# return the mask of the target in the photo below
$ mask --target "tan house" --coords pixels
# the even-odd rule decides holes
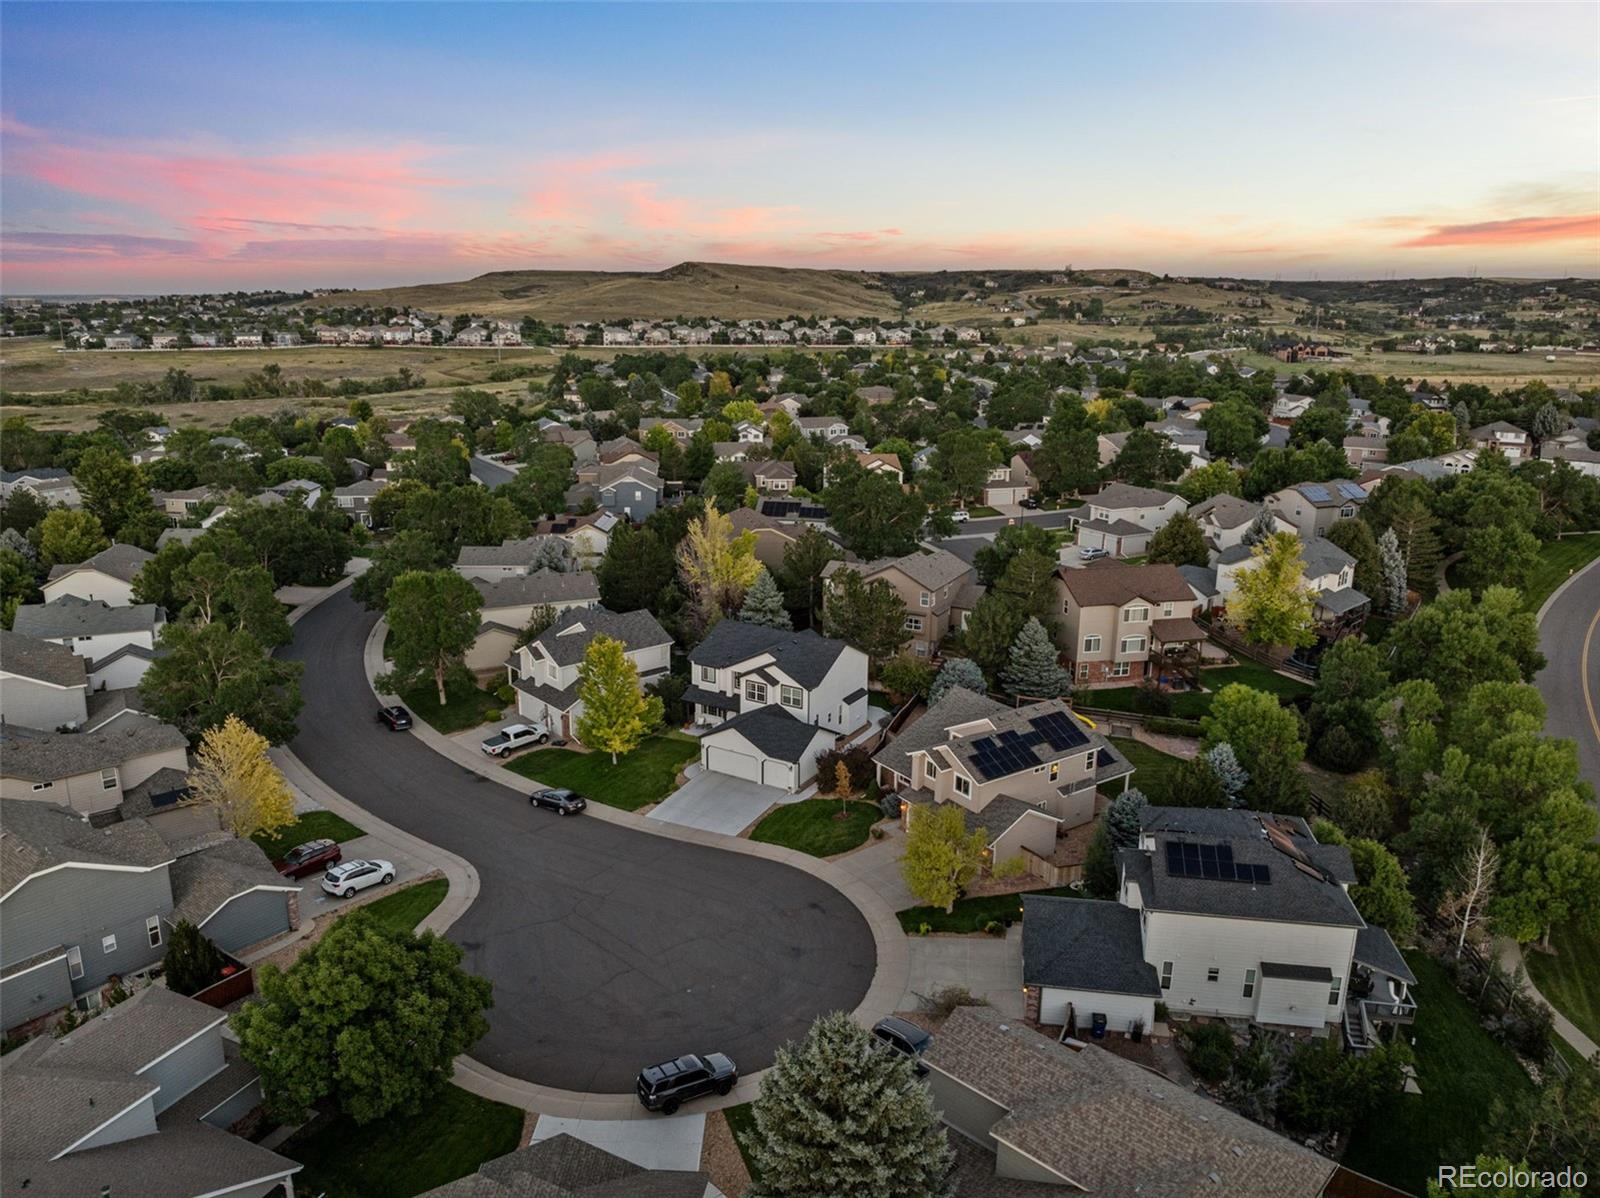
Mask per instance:
[[[1150,660],[1172,650],[1204,642],[1205,634],[1193,618],[1199,605],[1194,592],[1177,567],[1170,565],[1128,565],[1107,563],[1080,568],[1064,568],[1057,571],[1056,588],[1061,607],[1059,642],[1075,681],[1081,685],[1137,683],[1151,672]]]
[[[830,579],[841,569],[855,570],[866,583],[881,579],[888,582],[900,597],[906,608],[906,629],[912,633],[911,651],[919,657],[936,657],[939,645],[952,628],[961,628],[986,589],[978,582],[975,568],[948,551],[939,549],[863,563],[831,562],[823,571],[823,578]]]
[[[539,569],[524,576],[511,576],[492,581],[479,577],[471,580],[483,600],[476,640],[465,656],[465,665],[477,674],[496,673],[505,668],[507,659],[537,608],[548,607],[558,612],[577,607],[596,607],[599,603],[599,593],[595,574],[585,571],[563,573]]]
[[[788,494],[796,483],[798,474],[792,463],[785,461],[767,460],[757,462],[741,461],[741,468],[748,482],[763,492],[775,494]]]
[[[784,553],[811,525],[801,520],[786,520],[767,515],[752,509],[740,507],[727,514],[736,533],[751,532],[756,536],[755,555],[774,577],[783,565]]]
[[[1526,431],[1506,421],[1498,421],[1470,430],[1465,437],[1469,445],[1480,450],[1497,449],[1509,460],[1514,463],[1529,459],[1532,455],[1531,439]]]
[[[133,583],[142,566],[155,555],[134,545],[115,544],[82,562],[54,566],[42,588],[44,599],[47,603],[68,595],[84,600],[100,600],[114,607],[133,603]]]
[[[53,803],[87,817],[119,807],[127,792],[163,769],[186,774],[188,741],[179,729],[144,717],[118,721],[92,732],[63,733],[37,730],[7,723],[0,730],[0,797]]]
[[[1266,496],[1265,506],[1293,528],[1302,541],[1310,541],[1325,535],[1328,529],[1339,520],[1355,518],[1367,497],[1367,491],[1357,482],[1346,479],[1336,479],[1321,483],[1299,483]]]
[[[1388,459],[1387,437],[1372,432],[1343,437],[1342,448],[1347,461],[1353,466],[1359,469],[1372,465],[1386,463]]]

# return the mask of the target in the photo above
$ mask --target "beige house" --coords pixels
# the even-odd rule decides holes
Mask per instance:
[[[1355,518],[1367,497],[1367,492],[1358,482],[1345,479],[1336,479],[1321,483],[1300,483],[1273,493],[1266,498],[1265,506],[1293,528],[1302,541],[1310,541],[1325,535],[1329,527],[1339,520]]]
[[[1064,568],[1057,571],[1056,588],[1061,607],[1059,638],[1065,658],[1076,682],[1082,685],[1137,683],[1152,672],[1151,659],[1171,650],[1204,642],[1205,634],[1193,618],[1200,603],[1179,569],[1169,564],[1143,565],[1103,564],[1081,568]]]
[[[44,599],[47,603],[68,595],[84,600],[100,600],[112,606],[123,606],[133,603],[133,583],[139,569],[155,555],[133,545],[115,544],[82,562],[54,566],[42,588]]]
[[[600,600],[595,574],[588,572],[562,573],[540,569],[528,575],[491,580],[473,578],[473,585],[483,599],[477,638],[465,656],[465,665],[477,674],[497,673],[503,669],[523,629],[527,627],[536,608],[549,607],[558,612],[577,607],[597,607]]]
[[[1223,552],[1240,544],[1252,525],[1265,509],[1262,505],[1225,493],[1214,496],[1195,505],[1186,513],[1199,524],[1213,555]],[[1273,531],[1294,531],[1293,526],[1274,514],[1273,519]]]
[[[669,672],[671,638],[648,610],[616,614],[601,608],[564,611],[552,626],[528,644],[521,646],[507,663],[510,684],[517,690],[517,713],[522,719],[544,722],[553,736],[573,739],[584,707],[579,695],[578,675],[588,644],[602,634],[622,642],[627,656],[637,668],[641,689],[660,681]]]
[[[799,520],[785,520],[763,514],[755,510],[741,507],[728,514],[735,533],[752,532],[755,536],[755,555],[775,578],[783,565],[784,553],[811,525]]]
[[[1532,455],[1531,439],[1526,431],[1506,421],[1497,421],[1468,431],[1466,438],[1470,446],[1482,450],[1497,449],[1508,459],[1514,463],[1529,459]]]
[[[86,817],[118,807],[127,792],[164,768],[186,773],[188,741],[180,730],[150,718],[119,720],[93,732],[61,733],[35,730],[7,723],[0,732],[0,797],[53,803]]]
[[[906,629],[912,634],[911,651],[919,657],[936,657],[939,645],[952,628],[964,627],[966,619],[986,589],[978,582],[975,568],[944,549],[863,563],[829,562],[822,575],[829,580],[842,569],[855,570],[866,584],[881,579],[889,583],[906,607]]]
[[[1373,433],[1362,433],[1343,437],[1342,448],[1347,461],[1353,466],[1359,469],[1388,462],[1387,437]]]

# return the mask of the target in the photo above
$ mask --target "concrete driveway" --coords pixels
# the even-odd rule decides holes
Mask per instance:
[[[917,1010],[920,1005],[920,999],[948,986],[963,986],[976,996],[986,998],[995,1009],[1008,1017],[1022,1017],[1025,1007],[1022,985],[1021,926],[1013,926],[1005,937],[933,935],[908,937],[910,968],[907,993],[902,999],[899,1010]]]
[[[651,811],[649,818],[702,830],[737,835],[753,823],[773,805],[794,802],[801,796],[778,789],[710,771],[701,771]]]
[[[565,1133],[647,1169],[695,1171],[700,1167],[706,1115],[701,1113],[622,1120],[593,1120],[540,1115],[531,1138],[533,1144]]]

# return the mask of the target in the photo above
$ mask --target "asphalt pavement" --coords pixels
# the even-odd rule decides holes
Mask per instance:
[[[639,1067],[688,1052],[725,1051],[746,1073],[771,1064],[776,1047],[803,1034],[816,1014],[859,1006],[877,966],[872,933],[856,906],[814,876],[769,860],[660,837],[594,818],[561,819],[530,807],[520,778],[505,787],[456,765],[407,734],[390,733],[374,720],[376,703],[362,668],[362,647],[376,618],[345,593],[332,596],[298,622],[284,656],[305,662],[299,734],[289,748],[326,784],[386,821],[468,860],[479,871],[480,895],[447,934],[466,951],[466,967],[494,981],[489,1034],[472,1049],[472,1056],[502,1073],[566,1090],[616,1093],[630,1090]]]
[[[1549,735],[1570,738],[1577,743],[1582,776],[1600,789],[1600,697],[1600,563],[1577,575],[1547,606],[1540,622],[1540,648],[1548,663],[1535,680],[1547,706],[1546,730]]]

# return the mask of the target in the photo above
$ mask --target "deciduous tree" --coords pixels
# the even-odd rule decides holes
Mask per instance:
[[[271,657],[253,635],[220,622],[204,625],[182,620],[165,624],[159,643],[164,652],[154,660],[138,686],[149,713],[182,729],[193,743],[208,729],[235,715],[273,744],[284,744],[296,734],[295,718],[302,704],[299,685],[303,664]]]
[[[953,803],[944,803],[929,807],[919,807],[911,816],[901,872],[912,894],[928,905],[943,907],[947,914],[982,867],[989,834],[982,828],[967,832],[962,808]]]
[[[394,673],[389,685],[400,690],[428,677],[435,683],[440,707],[447,703],[446,684],[452,672],[460,667],[465,653],[475,643],[483,599],[471,583],[453,570],[411,571],[397,577],[389,590],[387,611]]]
[[[698,624],[702,632],[709,629],[717,620],[738,610],[746,591],[763,569],[754,552],[755,536],[751,531],[736,532],[729,518],[720,512],[714,502],[707,502],[702,518],[691,522],[677,550],[678,567],[685,589],[694,605]]]
[[[1313,595],[1305,580],[1299,540],[1292,533],[1278,532],[1252,550],[1252,565],[1238,571],[1235,577],[1235,589],[1227,600],[1228,618],[1251,644],[1279,646],[1305,646],[1314,643],[1315,637],[1312,627]]]
[[[875,663],[886,661],[896,655],[911,639],[912,634],[905,626],[906,609],[903,600],[890,584],[881,578],[866,583],[855,569],[842,568],[829,575],[824,621],[827,635],[841,639],[864,653]]]
[[[188,776],[188,803],[216,808],[221,822],[238,837],[245,837],[287,826],[295,821],[294,797],[280,771],[267,755],[268,740],[230,713],[220,725],[206,729],[195,757],[195,765]]]
[[[1203,533],[1197,521],[1185,514],[1180,514],[1174,516],[1153,535],[1149,544],[1148,560],[1152,563],[1205,566],[1209,558],[1209,550]]]
[[[35,529],[35,539],[41,562],[46,567],[62,564],[74,564],[87,559],[110,545],[99,520],[89,512],[58,508],[49,512]]]
[[[601,634],[590,641],[579,669],[578,696],[584,707],[576,726],[578,739],[592,749],[609,752],[613,766],[621,753],[630,752],[661,724],[664,713],[662,699],[641,692],[637,667],[628,656],[623,642]]]

